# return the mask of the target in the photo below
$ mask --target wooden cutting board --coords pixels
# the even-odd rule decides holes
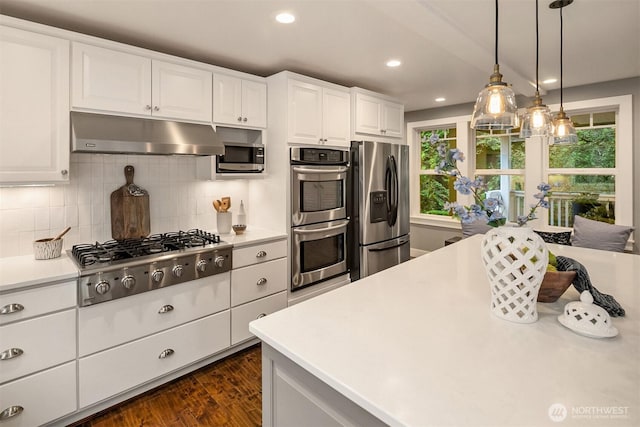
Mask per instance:
[[[111,203],[111,223],[112,237],[117,240],[147,237],[150,233],[150,222],[149,195],[147,191],[139,187],[133,183],[134,173],[134,167],[128,164],[124,169],[126,184],[111,193],[110,199]]]

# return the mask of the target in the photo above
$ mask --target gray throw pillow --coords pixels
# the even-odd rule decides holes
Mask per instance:
[[[492,228],[494,228],[481,221],[475,221],[469,224],[461,223],[463,238],[467,238],[476,234],[484,234]]]
[[[574,246],[619,252],[624,252],[625,247],[629,237],[634,228],[629,226],[615,225],[587,219],[579,216],[574,216],[574,234],[572,242],[573,247]]]

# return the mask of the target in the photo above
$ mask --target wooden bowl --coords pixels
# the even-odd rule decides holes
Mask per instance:
[[[238,224],[240,225],[233,225],[232,227],[234,232],[238,235],[243,234],[247,226],[243,224]]]
[[[538,296],[537,301],[547,303],[556,302],[561,295],[567,290],[572,283],[576,275],[576,271],[556,271],[558,272],[547,271],[544,276]]]

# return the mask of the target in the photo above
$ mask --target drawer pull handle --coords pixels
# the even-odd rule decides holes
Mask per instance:
[[[256,285],[261,286],[266,284],[267,283],[267,279],[263,277],[259,279],[256,283]]]
[[[14,405],[7,408],[0,412],[0,421],[6,420],[16,416],[22,413],[24,409],[23,407],[18,405]]]
[[[256,254],[257,259],[258,258],[262,258],[267,256],[267,253],[265,251],[262,250],[260,251]]]
[[[258,319],[262,318],[266,316],[268,315],[265,313],[261,313],[255,318]]]
[[[18,303],[12,303],[4,306],[0,309],[0,315],[10,314],[24,310],[24,306]]]
[[[174,310],[174,308],[172,305],[168,304],[163,306],[159,309],[158,313],[161,314],[170,312]]]
[[[168,357],[174,354],[176,352],[172,349],[166,349],[162,351],[158,357],[159,359],[163,359]]]
[[[23,354],[24,352],[22,349],[18,348],[11,348],[9,349],[1,352],[0,355],[0,360],[7,360],[15,358]]]

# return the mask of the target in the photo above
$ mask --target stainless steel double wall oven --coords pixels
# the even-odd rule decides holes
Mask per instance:
[[[348,150],[301,147],[292,147],[291,152],[291,212],[292,292],[325,280],[343,275],[348,278],[347,247],[347,233],[349,221],[347,214],[347,205],[349,157]]]

